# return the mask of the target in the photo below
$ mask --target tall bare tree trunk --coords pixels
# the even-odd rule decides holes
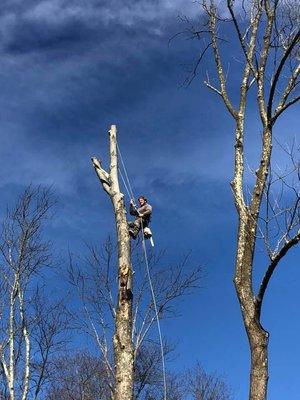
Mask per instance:
[[[260,303],[254,292],[252,279],[253,265],[255,250],[257,227],[259,212],[269,169],[271,153],[271,131],[265,128],[263,136],[263,141],[264,145],[261,157],[260,167],[256,172],[256,180],[251,201],[249,205],[244,204],[241,185],[233,185],[236,206],[238,211],[239,219],[237,254],[234,283],[238,299],[240,303],[242,316],[250,347],[251,361],[249,396],[249,400],[265,400],[267,396],[268,372],[268,338],[269,334],[262,327],[260,321]],[[235,179],[238,180],[242,173],[242,167],[237,164]]]
[[[249,400],[265,400],[267,397],[268,371],[268,340],[269,334],[262,327],[260,321],[260,311],[257,299],[253,293],[252,284],[252,273],[255,235],[253,229],[253,220],[249,223],[245,223],[241,222],[238,235],[239,237],[237,253],[236,273],[234,281],[237,294],[239,300],[245,328],[248,338],[251,356],[250,382],[249,389]]]
[[[224,63],[229,63],[229,58],[223,55],[220,44],[223,40],[222,34],[229,31],[227,27],[224,31],[219,28],[223,22],[224,6],[214,0],[203,0],[202,5],[207,17],[206,21],[199,29],[192,24],[187,31],[198,39],[207,38],[201,42],[209,44],[203,47],[192,74],[191,79],[196,76],[197,68],[208,49],[211,48],[215,64],[215,75],[211,81],[207,71],[205,85],[221,97],[235,124],[234,169],[234,178],[231,184],[239,225],[238,229],[234,283],[250,347],[251,363],[249,400],[266,400],[268,379],[268,343],[269,335],[261,325],[261,310],[264,296],[273,273],[280,261],[293,246],[300,242],[300,218],[298,212],[300,201],[300,196],[295,188],[285,181],[283,176],[280,177],[281,183],[296,193],[296,201],[289,207],[281,208],[280,213],[274,211],[270,197],[270,185],[277,181],[268,176],[271,164],[273,127],[280,115],[300,100],[297,89],[300,82],[299,43],[300,35],[298,9],[294,9],[294,2],[290,2],[250,0],[243,9],[245,15],[241,16],[239,2],[227,0],[226,5],[230,18],[226,19],[234,30],[236,43],[243,61],[241,65],[241,77],[238,81],[239,98],[228,89],[236,77],[228,79],[229,73],[224,70]],[[244,174],[245,154],[245,134],[251,140],[252,132],[247,133],[245,121],[248,111],[252,106],[253,98],[249,97],[250,90],[254,91],[262,133],[261,147],[257,147],[258,166],[255,172],[254,185],[250,190],[250,200],[245,194],[246,183]],[[258,228],[269,259],[257,293],[252,281],[252,275],[254,264],[255,246],[259,238],[257,234]],[[285,150],[291,157],[293,168],[300,178],[299,169],[291,151]],[[275,218],[277,234],[272,231],[272,223]],[[261,207],[263,196],[266,207]],[[268,210],[273,208],[271,217]],[[279,207],[277,199],[275,209]]]
[[[249,399],[267,399],[268,369],[268,333],[263,330],[260,325],[258,321],[253,321],[251,325],[247,329],[249,338],[251,354],[251,364],[250,387],[250,392]]]
[[[115,365],[115,377],[114,400],[133,400],[134,353],[132,338],[132,273],[130,241],[126,217],[126,212],[123,199],[123,195],[120,191],[118,177],[118,161],[116,131],[116,126],[112,125],[109,132],[110,140],[110,169],[108,174],[102,167],[100,161],[93,157],[92,160],[95,170],[103,188],[110,197],[112,202],[115,215],[118,247],[118,277],[119,281],[118,290],[118,303],[115,320],[115,332],[113,340]]]

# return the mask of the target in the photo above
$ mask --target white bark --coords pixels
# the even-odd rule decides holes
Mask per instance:
[[[7,382],[9,390],[10,396],[10,400],[14,400],[15,396],[14,395],[14,383],[15,361],[15,331],[14,327],[15,311],[15,303],[18,287],[18,282],[15,280],[13,287],[10,294],[10,302],[9,325],[9,334],[8,338],[9,346],[9,360],[8,369]]]
[[[23,295],[19,289],[18,299],[19,297],[19,309],[22,327],[22,333],[24,338],[25,346],[25,351],[24,370],[23,387],[22,400],[27,400],[28,393],[29,389],[30,369],[30,338],[27,326],[27,323],[24,312],[24,302]]]

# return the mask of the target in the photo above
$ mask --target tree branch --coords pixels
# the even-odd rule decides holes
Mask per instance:
[[[297,96],[291,100],[286,103],[287,100],[289,96],[293,90],[295,88],[297,79],[300,73],[300,62],[297,67],[295,69],[292,75],[289,80],[287,85],[284,91],[281,99],[279,104],[276,109],[272,118],[272,123],[274,123],[279,116],[283,112],[289,107],[297,102],[300,98],[300,96]]]
[[[275,14],[277,3],[276,1],[273,9],[270,6],[269,1],[265,0],[265,6],[267,17],[267,21],[264,33],[263,40],[263,47],[260,58],[259,63],[257,81],[257,88],[258,86],[257,95],[257,100],[259,108],[260,116],[262,121],[265,126],[268,124],[267,112],[266,108],[264,91],[265,87],[265,73],[267,61],[270,50],[270,46],[273,27],[275,18]]]
[[[252,57],[250,58],[247,50],[245,44],[244,39],[245,35],[242,35],[241,31],[239,27],[237,19],[234,13],[233,7],[233,1],[231,0],[227,0],[227,6],[231,15],[238,37],[240,43],[247,62],[256,80],[257,76],[257,71],[256,71],[252,61]],[[247,33],[250,27],[251,27],[252,23],[251,23],[249,27],[246,30]]]
[[[257,296],[256,296],[259,315],[260,315],[262,303],[264,296],[270,280],[273,274],[275,269],[282,258],[286,255],[288,251],[300,241],[300,229],[297,234],[291,239],[285,243],[285,244],[280,250],[273,258],[264,276],[260,285],[259,291]]]
[[[220,93],[225,105],[232,116],[236,119],[237,113],[232,104],[228,96],[226,85],[226,81],[222,64],[217,40],[216,27],[216,10],[214,6],[211,6],[211,8],[208,12],[210,25],[211,37],[211,42],[217,71],[220,84]]]
[[[290,44],[286,50],[282,58],[274,75],[274,76],[271,87],[269,97],[267,108],[268,118],[271,119],[272,113],[272,109],[274,96],[276,88],[277,85],[282,71],[286,61],[291,53],[296,44],[299,42],[300,36],[300,30],[299,30]]]
[[[96,173],[104,189],[108,195],[111,195],[110,185],[111,187],[110,181],[110,177],[108,173],[101,167],[101,162],[96,157],[92,157],[91,159]]]

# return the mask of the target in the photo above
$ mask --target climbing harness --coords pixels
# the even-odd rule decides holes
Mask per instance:
[[[151,276],[149,265],[145,239],[149,239],[152,246],[154,246],[151,229],[143,226],[143,222],[141,219],[142,229],[141,228],[142,236],[142,244],[145,262],[148,279],[152,298],[157,325],[158,332],[160,344],[162,364],[163,385],[164,389],[164,400],[167,400],[167,385],[166,378],[165,357],[160,322],[159,317],[159,313],[152,281]],[[118,168],[122,181],[130,199],[134,201],[134,196],[130,182],[125,165],[119,146],[117,141],[117,149],[121,162],[124,172],[124,177],[120,168]]]

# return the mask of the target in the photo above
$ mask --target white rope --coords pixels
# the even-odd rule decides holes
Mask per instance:
[[[156,316],[157,326],[160,344],[161,353],[162,365],[163,380],[164,390],[164,400],[167,400],[167,388],[166,377],[165,358],[163,342],[160,323],[158,310],[156,300],[155,294],[152,282],[151,276],[148,259],[146,247],[145,240],[143,232],[143,222],[142,225],[142,229],[141,233],[142,235],[142,240],[144,255],[149,284],[152,296],[152,299]]]
[[[126,183],[123,175],[120,169],[121,168],[118,168],[122,181],[129,197],[130,198],[131,198],[131,194],[129,189]]]
[[[152,281],[151,276],[148,259],[144,235],[143,233],[144,229],[142,219],[141,221],[142,227],[141,231],[142,239],[142,244],[143,248],[146,267],[148,279],[152,297],[157,325],[160,344],[162,364],[163,381],[164,389],[164,400],[167,400],[167,385],[166,378],[165,357],[161,329],[158,311],[155,294]],[[121,162],[125,175],[127,181],[127,185],[123,175],[119,167],[120,175],[127,192],[130,199],[134,200],[134,196],[133,192],[127,172],[120,149],[117,142],[117,150],[119,154]]]
[[[128,192],[130,192],[130,193],[129,197],[133,200],[134,200],[134,196],[130,182],[125,165],[118,143],[119,142],[116,142],[117,146],[117,150],[119,154],[121,162],[122,165],[124,170],[125,176],[127,180],[129,189]],[[123,181],[124,183],[124,179],[122,176]]]

